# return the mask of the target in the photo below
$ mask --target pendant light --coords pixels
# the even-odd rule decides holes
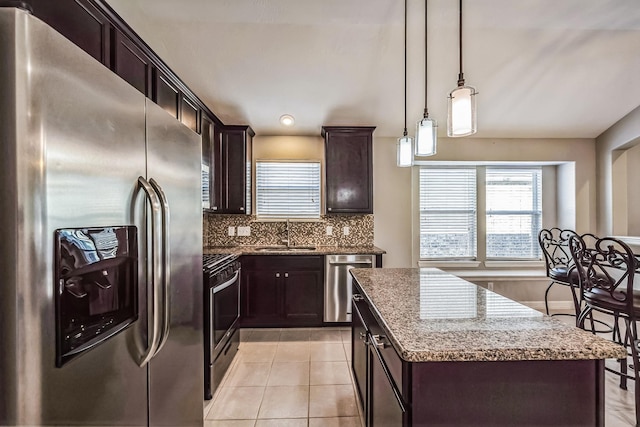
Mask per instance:
[[[427,87],[428,53],[428,39],[427,32],[428,10],[428,0],[425,0],[425,83],[425,104],[423,118],[417,123],[415,143],[415,156],[430,156],[436,154],[437,140],[437,121],[429,117],[427,105],[428,94]]]
[[[408,136],[407,127],[407,0],[405,0],[404,3],[404,129],[402,137],[398,138],[397,145],[397,166],[402,167],[408,167],[412,166],[412,138]]]
[[[447,135],[450,137],[462,137],[471,135],[476,133],[477,129],[476,118],[476,99],[475,97],[477,93],[474,87],[466,86],[463,73],[462,60],[462,0],[459,0],[459,59],[460,69],[458,77],[457,88],[450,92],[448,100],[448,118]]]

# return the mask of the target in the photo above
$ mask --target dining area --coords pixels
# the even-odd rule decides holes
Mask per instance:
[[[572,230],[555,228],[541,229],[538,236],[539,244],[544,256],[546,275],[550,281],[544,294],[545,310],[547,315],[569,317],[564,321],[575,322],[575,326],[607,339],[624,347],[627,352],[627,357],[605,365],[607,380],[614,378],[621,393],[632,392],[635,403],[635,426],[640,425],[640,354],[637,321],[640,316],[640,280],[636,280],[640,272],[640,253],[628,239],[615,236],[600,237],[590,233],[579,234]],[[549,312],[549,293],[553,286],[566,286],[570,291],[573,303],[573,312]]]

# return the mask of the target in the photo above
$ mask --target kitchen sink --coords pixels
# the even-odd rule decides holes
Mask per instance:
[[[261,252],[275,252],[292,251],[296,252],[297,251],[312,251],[316,249],[316,246],[288,246],[290,247],[284,246],[267,246],[265,247],[260,247],[256,248],[256,251]]]

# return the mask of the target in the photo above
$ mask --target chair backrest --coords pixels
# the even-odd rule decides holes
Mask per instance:
[[[569,245],[569,239],[573,236],[578,236],[576,232],[572,230],[554,227],[549,229],[542,229],[539,234],[538,238],[541,249],[544,255],[547,276],[549,276],[551,270],[562,268],[570,269],[573,263],[573,259]]]
[[[629,312],[632,312],[634,279],[639,267],[638,259],[629,246],[619,239],[608,237],[597,239],[592,243],[587,243],[582,236],[572,236],[570,240],[570,248],[573,260],[580,282],[581,292],[588,303],[592,296],[596,300],[603,297],[609,298],[620,303],[628,304]]]

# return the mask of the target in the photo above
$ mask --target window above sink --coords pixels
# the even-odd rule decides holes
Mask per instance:
[[[321,206],[321,161],[274,161],[256,160],[256,215],[258,219],[294,218],[299,219],[319,219]]]

